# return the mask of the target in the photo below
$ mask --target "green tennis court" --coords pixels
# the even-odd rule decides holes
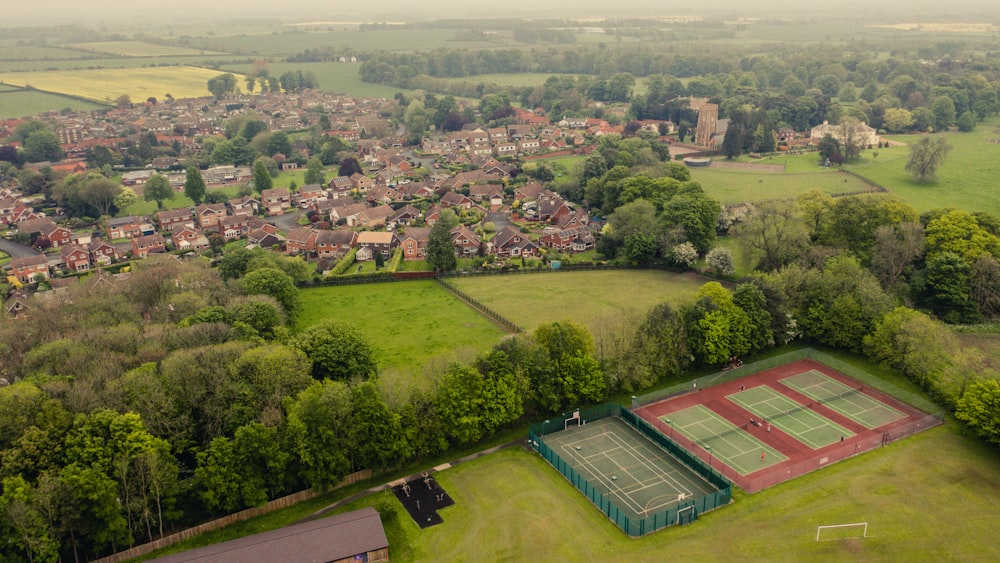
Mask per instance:
[[[742,407],[757,417],[766,419],[767,423],[776,427],[813,449],[818,449],[856,434],[810,409],[805,405],[797,402],[766,385],[761,385],[725,396],[728,400]]]
[[[811,370],[801,374],[780,380],[781,383],[823,404],[827,407],[871,430],[907,417],[904,413],[866,394],[860,389],[852,387],[816,370]]]
[[[658,418],[671,428],[708,451],[711,455],[739,473],[745,475],[787,460],[786,456],[722,417],[704,405],[696,405]]]
[[[584,425],[544,436],[546,444],[593,486],[623,510],[638,518],[670,508],[685,500],[702,497],[718,489],[617,417],[609,417],[589,422]]]

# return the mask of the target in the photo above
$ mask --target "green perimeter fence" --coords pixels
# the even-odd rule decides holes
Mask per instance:
[[[810,359],[825,365],[872,388],[903,401],[926,413],[933,414],[940,419],[943,415],[942,408],[919,394],[899,387],[883,380],[862,369],[824,352],[811,348],[803,348],[745,364],[737,368],[724,370],[714,374],[698,378],[693,382],[685,382],[636,397],[632,407],[647,405],[695,391],[699,388],[709,387],[733,381],[796,361]]]
[[[606,404],[580,411],[580,419],[584,423],[616,415],[637,431],[650,439],[716,488],[715,492],[683,502],[675,506],[642,518],[633,518],[603,494],[544,442],[543,435],[564,430],[565,420],[560,419],[532,425],[529,430],[529,439],[534,448],[596,506],[629,536],[639,537],[677,523],[694,521],[699,514],[727,504],[732,500],[732,485],[730,481],[692,454],[675,443],[648,423],[618,404]]]

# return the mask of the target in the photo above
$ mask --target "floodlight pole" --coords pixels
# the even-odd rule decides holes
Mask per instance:
[[[546,419],[543,424],[541,431],[541,436],[544,436],[544,431],[546,427],[550,422],[550,420]]]
[[[709,453],[709,464],[711,470],[712,468],[712,459],[713,461],[712,452],[712,448],[709,446],[705,446],[706,451]]]
[[[670,437],[672,440],[672,423],[671,419],[665,419],[665,421],[668,425],[669,429]]]

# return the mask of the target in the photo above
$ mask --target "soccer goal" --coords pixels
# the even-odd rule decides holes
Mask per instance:
[[[677,519],[676,523],[679,525],[687,524],[697,520],[698,516],[695,505],[691,505],[677,510]]]
[[[580,417],[580,411],[576,409],[570,417],[564,420],[564,430],[568,429],[571,426],[578,426],[582,424],[582,421]]]
[[[834,525],[822,525],[817,527],[816,541],[827,541],[848,539],[855,538],[867,538],[868,522],[855,523]]]

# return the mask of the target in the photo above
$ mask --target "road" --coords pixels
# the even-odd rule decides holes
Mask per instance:
[[[40,252],[33,248],[25,245],[2,238],[0,238],[0,250],[13,258],[27,257],[40,254]]]

